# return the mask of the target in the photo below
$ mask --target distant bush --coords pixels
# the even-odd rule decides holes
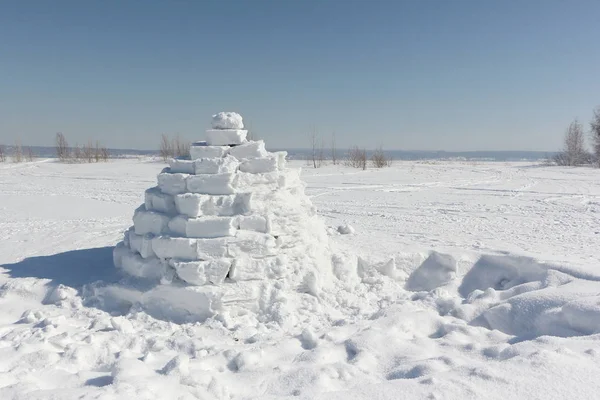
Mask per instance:
[[[592,156],[586,151],[585,139],[582,125],[575,119],[569,126],[565,133],[563,150],[554,156],[553,161],[560,166],[576,166],[585,164],[589,164],[592,160]]]
[[[4,145],[0,145],[0,162],[4,162],[6,161],[5,154],[5,149]]]
[[[367,154],[365,149],[361,149],[356,146],[352,147],[354,148],[349,149],[346,160],[345,161],[345,165],[354,168],[358,168],[366,170],[367,166]]]
[[[600,106],[594,110],[594,116],[591,124],[590,122],[593,151],[595,158],[595,164],[600,168]]]
[[[104,162],[108,161],[110,154],[108,148],[101,146],[97,140],[95,146],[90,139],[87,144],[80,147],[77,143],[72,150],[69,146],[65,136],[61,133],[57,133],[56,135],[55,144],[57,157],[63,162],[76,163],[81,163],[86,162],[90,163],[103,161]]]
[[[16,141],[13,151],[12,157],[12,161],[16,163],[18,163],[22,162],[24,157],[23,154],[23,150],[20,141]]]
[[[392,165],[392,161],[391,157],[387,156],[383,150],[382,147],[378,147],[373,153],[371,157],[371,161],[374,167],[376,168],[380,168],[389,167]]]
[[[172,138],[167,135],[163,134],[161,138],[160,148],[159,153],[164,162],[166,162],[172,158],[190,158],[190,143],[188,142],[182,141],[178,135]]]

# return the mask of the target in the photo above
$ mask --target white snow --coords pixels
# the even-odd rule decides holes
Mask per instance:
[[[209,146],[220,146],[235,145],[239,145],[245,142],[247,135],[248,131],[241,129],[214,129],[206,131],[206,141]]]
[[[233,112],[220,112],[212,116],[212,123],[211,125],[213,129],[243,129],[244,126],[242,117],[240,114]]]
[[[228,154],[240,160],[248,158],[258,158],[267,157],[268,153],[265,148],[265,143],[261,140],[257,140],[244,143],[238,146],[231,147],[228,152]]]
[[[176,207],[178,212],[189,217],[196,217],[204,215],[229,216],[245,214],[251,211],[251,199],[252,197],[250,193],[238,193],[230,195],[223,195],[223,196],[192,193],[186,193],[175,196]]]
[[[187,192],[214,195],[226,195],[235,193],[235,190],[232,185],[235,175],[231,173],[224,173],[220,174],[211,174],[195,175],[187,177]]]
[[[240,171],[249,173],[258,174],[267,173],[277,171],[279,163],[277,157],[273,156],[272,157],[256,158],[247,159],[243,160],[239,166]]]
[[[240,163],[235,157],[227,156],[223,158],[204,158],[193,161],[194,169],[194,174],[210,174],[233,173],[238,169]]]
[[[169,159],[170,172],[176,173],[193,174],[195,173],[195,164],[193,160],[177,159]]]
[[[360,171],[341,166],[303,169],[307,192],[319,212],[312,218],[312,205],[299,200],[292,189],[256,192],[245,202],[234,193],[209,204],[200,195],[164,195],[156,189],[143,193],[155,184],[159,163],[127,158],[107,163],[74,165],[55,162],[0,164],[0,399],[239,399],[243,398],[380,399],[594,399],[600,390],[600,280],[598,250],[600,230],[600,183],[597,169],[546,167],[525,163],[397,162],[389,169]],[[145,201],[146,209],[176,218],[175,201],[190,197],[192,215],[228,216],[234,203],[251,205],[247,212],[265,216],[265,205],[283,201],[290,206],[271,210],[270,235],[249,231],[238,237],[210,239],[142,237],[128,231],[130,246],[170,256],[178,276],[156,276],[163,264],[149,268],[148,260],[123,247],[114,254],[120,269],[113,268],[113,247],[130,225],[133,210]],[[333,246],[331,276],[306,273],[298,290],[290,290],[289,265],[303,271],[300,254],[277,255],[281,248],[299,241],[311,243],[329,240]],[[323,221],[330,227],[330,236],[309,235],[306,227]],[[357,229],[353,235],[339,235],[335,228],[348,223]],[[231,252],[237,254],[234,265],[222,264]],[[262,178],[275,190],[279,178]],[[319,245],[305,249],[318,259]],[[178,279],[188,280],[196,286],[183,286]],[[292,167],[301,167],[303,162],[290,161]]]
[[[191,160],[195,160],[205,158],[217,158],[224,157],[229,150],[229,146],[209,146],[205,143],[201,144],[197,143],[190,146],[190,156]]]
[[[170,171],[167,167],[163,172],[159,174],[157,178],[158,182],[158,187],[163,193],[172,195],[184,193],[186,192],[187,184],[186,186],[187,179],[190,175],[189,174],[177,173]]]

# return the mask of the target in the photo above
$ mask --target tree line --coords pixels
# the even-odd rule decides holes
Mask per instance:
[[[563,141],[563,149],[549,160],[550,162],[560,166],[567,166],[594,165],[600,168],[600,106],[595,111],[590,125],[589,136],[591,143],[591,151],[588,150],[584,126],[577,119],[572,122],[567,129]]]

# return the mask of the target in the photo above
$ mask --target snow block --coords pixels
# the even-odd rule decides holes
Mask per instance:
[[[122,260],[125,255],[131,252],[128,246],[123,242],[119,242],[113,251],[113,262],[116,268],[121,268],[122,264]]]
[[[235,221],[233,217],[205,217],[198,219],[188,219],[186,229],[186,236],[196,238],[213,238],[231,236],[235,236],[237,230],[235,225]]]
[[[204,143],[203,145],[199,144],[194,144],[190,146],[190,156],[191,160],[194,160],[206,158],[217,158],[224,157],[228,151],[229,147],[225,146],[209,146]]]
[[[196,240],[198,257],[199,260],[207,260],[221,258],[227,256],[228,252],[228,245],[229,241],[234,238],[228,237],[223,238],[203,239],[193,239]]]
[[[210,174],[233,173],[238,169],[239,165],[239,161],[235,158],[228,155],[222,158],[205,158],[197,160],[193,162],[194,170],[194,174]]]
[[[213,129],[243,129],[244,126],[242,117],[240,114],[233,112],[220,112],[212,116],[212,121],[211,125]]]
[[[255,258],[245,256],[241,256],[234,259],[229,272],[229,278],[236,281],[261,280],[267,278],[276,278],[282,275],[282,270],[285,263],[283,257],[279,256],[275,257]]]
[[[150,234],[159,235],[162,233],[167,231],[168,225],[170,219],[168,215],[153,211],[147,211],[144,204],[134,211],[133,222],[136,235],[143,235]]]
[[[170,170],[173,173],[177,173],[194,174],[194,161],[190,160],[176,159],[169,160]]]
[[[258,140],[244,143],[238,146],[232,147],[229,150],[229,154],[239,160],[242,160],[248,158],[256,158],[267,157],[268,153],[265,148],[265,144],[263,140]]]
[[[267,218],[257,215],[252,215],[248,216],[238,216],[237,219],[238,228],[242,230],[254,231],[264,233],[269,233],[270,229],[270,224]]]
[[[208,216],[200,218],[189,218],[182,216],[178,216],[169,221],[169,227],[172,232],[178,235],[190,238],[212,238],[234,236],[237,230],[237,220],[233,217],[222,217]]]
[[[165,236],[152,238],[152,246],[153,250],[158,257],[162,259],[169,259],[173,258],[192,261],[197,260],[207,260],[225,257],[228,252],[228,239],[233,239],[231,238],[198,239],[192,238],[173,237]]]
[[[192,193],[208,194],[215,195],[222,195],[233,194],[235,191],[232,185],[234,174],[228,173],[223,174],[217,174],[211,175],[207,174],[199,175],[191,175],[187,180],[187,190]]]
[[[174,268],[178,277],[182,280],[191,285],[195,285],[199,286],[207,284],[211,284],[218,285],[223,283],[231,267],[231,259],[222,258],[220,259],[204,261],[188,261],[170,260],[169,264]]]
[[[155,257],[155,255],[152,249],[151,241],[153,237],[152,235],[137,235],[133,229],[128,230],[128,240],[130,249],[140,254],[141,257],[145,259]]]
[[[192,218],[204,215],[225,216],[230,216],[250,213],[250,205],[251,197],[251,193],[237,193],[233,195],[225,195],[221,196],[215,195],[208,195],[192,193],[185,193],[187,194],[175,195],[175,202],[178,213]]]
[[[288,169],[280,172],[278,179],[278,184],[279,188],[289,188],[291,187],[304,186],[300,177],[301,173],[301,168],[295,169]]]
[[[163,259],[178,258],[188,260],[199,260],[198,253],[197,243],[195,239],[161,236],[152,238],[152,247],[155,253],[159,258]]]
[[[273,153],[277,159],[277,169],[282,170],[286,169],[286,165],[287,163],[286,158],[288,154],[286,151],[281,151]]]
[[[278,169],[278,158],[273,156],[271,157],[253,158],[246,159],[240,163],[239,169],[243,172],[256,174],[273,172]]]
[[[186,179],[191,175],[180,173],[172,173],[168,167],[163,172],[158,175],[158,186],[163,193],[174,195],[186,192]]]
[[[169,229],[172,235],[176,236],[185,237],[186,233],[187,217],[183,216],[176,216],[169,221],[168,226]]]
[[[272,235],[255,232],[238,230],[235,238],[231,238],[228,247],[228,253],[230,257],[241,257],[245,255],[258,257],[262,257],[270,255],[274,255],[277,246],[277,242]]]
[[[151,211],[156,211],[168,214],[172,214],[176,213],[175,201],[172,195],[166,194],[162,192],[158,187],[154,187],[145,191],[145,204],[146,210]]]
[[[121,269],[126,273],[133,276],[150,279],[160,279],[166,273],[166,266],[162,261],[157,258],[144,259],[138,254],[129,252],[129,253],[123,255],[121,261]]]
[[[245,142],[248,130],[238,129],[212,129],[206,131],[206,140],[208,145],[213,146],[239,145]]]
[[[438,253],[434,251],[430,255],[410,276],[406,283],[405,288],[411,291],[431,291],[450,282],[455,276],[457,268],[456,260],[450,255]]]

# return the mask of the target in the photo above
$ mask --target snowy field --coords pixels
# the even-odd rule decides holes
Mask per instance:
[[[178,302],[194,317],[194,306],[174,292],[164,292],[160,305],[147,297],[139,283],[124,281],[112,265],[112,248],[131,224],[132,211],[143,202],[143,190],[154,185],[163,164],[144,159],[114,161],[104,164],[67,165],[49,161],[0,165],[0,399],[164,399],[295,398],[322,399],[593,399],[600,393],[600,176],[598,169],[544,167],[527,163],[398,162],[390,169],[361,171],[339,166],[303,170],[307,192],[328,226],[336,280],[321,297],[288,306],[289,313],[275,322],[262,315],[216,316],[197,323],[180,324],[166,308]],[[356,232],[340,235],[337,226],[350,224]],[[261,300],[262,310],[274,303],[267,294]]]

